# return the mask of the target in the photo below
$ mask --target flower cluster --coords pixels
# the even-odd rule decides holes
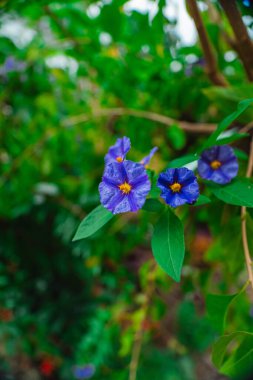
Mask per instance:
[[[158,148],[153,148],[148,156],[145,157],[138,163],[125,159],[126,155],[131,148],[130,138],[124,137],[116,141],[115,145],[111,147],[105,157],[105,168],[101,183],[99,185],[100,198],[102,205],[114,214],[116,214],[130,211],[135,212],[139,210],[144,204],[147,196],[151,188],[151,184],[147,173],[146,168],[155,152]]]
[[[117,140],[115,144],[109,150],[105,157],[105,168],[102,180],[99,186],[100,197],[102,205],[114,214],[116,214],[130,211],[134,212],[142,208],[151,188],[151,184],[146,169],[150,161],[157,149],[157,146],[151,150],[148,156],[145,157],[138,163],[124,159],[131,147],[130,139],[126,137]],[[169,169],[159,174],[157,186],[161,191],[161,196],[167,204],[174,208],[186,204],[194,204],[197,200],[199,196],[199,187],[196,176],[193,171],[184,167]],[[198,173],[201,178],[221,184],[227,184],[238,174],[238,162],[233,150],[230,146],[225,145],[223,146],[215,146],[203,152],[198,162]]]

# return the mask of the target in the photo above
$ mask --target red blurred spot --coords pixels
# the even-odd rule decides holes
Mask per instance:
[[[55,367],[54,364],[51,359],[45,359],[41,362],[40,367],[40,372],[45,376],[50,376],[53,372]]]
[[[13,318],[13,313],[10,309],[4,308],[0,308],[0,321],[4,322],[8,322],[12,320]]]

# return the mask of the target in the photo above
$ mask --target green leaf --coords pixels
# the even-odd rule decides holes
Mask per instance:
[[[241,101],[238,105],[237,110],[228,116],[218,124],[217,128],[209,137],[205,143],[202,147],[200,151],[201,152],[206,149],[217,143],[217,139],[220,134],[228,127],[232,124],[231,123],[239,117],[253,102],[253,98],[252,98]]]
[[[199,206],[207,204],[211,202],[211,199],[207,197],[204,195],[200,194],[198,200],[191,206]]]
[[[186,136],[185,131],[180,128],[177,124],[172,124],[167,130],[167,135],[170,141],[170,143],[175,150],[179,150],[183,148],[185,146],[186,142]]]
[[[102,206],[100,205],[94,209],[91,213],[86,216],[80,224],[74,237],[72,241],[75,241],[86,238],[92,235],[96,232],[108,222],[113,216],[114,215]]]
[[[234,152],[237,158],[243,160],[247,161],[248,159],[248,154],[247,154],[243,151],[237,148],[233,148],[234,150]]]
[[[195,161],[198,160],[199,156],[196,154],[191,154],[175,159],[171,161],[170,162],[167,168],[179,168],[185,166],[187,164]]]
[[[209,316],[209,318],[214,328],[221,333],[224,331],[227,314],[228,308],[233,300],[237,297],[244,293],[249,284],[247,281],[246,283],[238,293],[230,295],[228,295],[208,294],[206,300],[206,304],[207,312]]]
[[[152,240],[152,250],[155,258],[160,267],[170,276],[176,281],[179,282],[180,280],[181,272],[184,256],[185,251],[184,238],[184,233],[182,224],[178,217],[169,209],[161,217],[156,225],[155,224]]]
[[[215,184],[208,183],[208,185],[211,190],[216,197],[226,203],[234,205],[249,207],[253,207],[253,184],[247,177],[242,179],[237,179],[233,180],[230,184],[223,186],[219,186]]]
[[[242,376],[246,370],[251,369],[253,357],[253,334],[248,332],[242,331],[238,331],[231,334],[220,337],[213,347],[212,354],[212,360],[214,364],[218,369],[222,373],[228,376],[234,377],[239,375]],[[228,347],[232,347],[231,346],[232,341],[234,349],[229,351],[229,355],[227,355]]]
[[[230,136],[218,139],[215,144],[216,145],[222,145],[229,144],[240,139],[250,136],[249,135],[248,133],[235,133]]]
[[[206,306],[210,321],[212,325],[219,333],[223,333],[224,329],[225,321],[229,304],[231,303],[233,299],[237,296],[237,292],[236,294],[230,295],[224,295],[208,294],[206,300]]]
[[[142,209],[146,211],[153,212],[159,212],[163,210],[164,208],[164,206],[159,200],[152,198],[148,199],[147,199]]]

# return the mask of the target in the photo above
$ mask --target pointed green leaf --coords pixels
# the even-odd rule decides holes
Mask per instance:
[[[250,136],[249,135],[248,133],[234,133],[231,135],[226,137],[220,138],[216,141],[215,145],[222,145],[229,144],[240,139]]]
[[[142,209],[146,211],[153,212],[158,212],[163,210],[165,206],[157,199],[153,198],[148,198],[150,199],[147,199]]]
[[[182,224],[178,217],[169,209],[163,214],[154,228],[154,232],[152,240],[152,250],[155,258],[160,267],[170,276],[176,281],[179,282],[180,280],[181,272],[184,256],[185,251],[184,238],[184,233]]]
[[[235,154],[237,158],[242,160],[247,161],[249,157],[248,158],[248,154],[247,154],[243,151],[237,148],[233,148]]]
[[[167,168],[179,168],[184,166],[188,164],[197,160],[198,160],[199,156],[196,154],[191,154],[178,158],[177,158],[171,161],[170,162]]]
[[[96,232],[108,222],[113,216],[113,214],[106,209],[101,205],[99,205],[99,206],[86,216],[80,224],[75,235],[73,239],[73,241],[75,241],[86,238],[92,235]]]
[[[218,369],[222,373],[226,375],[234,377],[239,375],[243,375],[243,372],[251,367],[253,358],[253,334],[248,332],[242,331],[237,331],[227,335],[225,335],[219,338],[213,346],[212,355],[212,360],[214,364]],[[232,341],[234,349],[229,350],[229,356],[226,355],[229,347],[231,347]]]
[[[216,184],[212,183],[207,183],[210,189],[216,197],[226,203],[234,205],[249,207],[253,207],[253,182],[246,178],[241,179],[237,179],[233,180],[230,184],[224,186],[220,186]]]
[[[225,321],[228,308],[229,305],[232,301],[237,295],[238,294],[228,295],[224,295],[208,294],[206,300],[207,313],[208,313],[211,323],[216,330],[221,334],[224,330]]]
[[[217,139],[220,134],[228,127],[230,126],[232,122],[236,120],[253,102],[253,98],[252,98],[241,101],[238,105],[237,110],[228,116],[218,124],[217,128],[209,137],[205,143],[201,148],[200,152],[201,152],[206,149],[217,143]]]
[[[207,197],[201,194],[200,193],[198,200],[191,206],[199,206],[207,204],[211,202],[210,198]]]

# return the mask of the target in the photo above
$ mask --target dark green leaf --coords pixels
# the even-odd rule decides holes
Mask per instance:
[[[185,252],[184,237],[183,227],[178,217],[169,209],[167,212],[162,215],[158,222],[155,226],[152,241],[152,250],[155,258],[157,262],[166,273],[178,282],[180,281],[181,271]]]
[[[191,206],[199,206],[207,204],[211,202],[210,198],[207,197],[201,194],[200,193],[198,200]]]
[[[238,294],[230,295],[224,295],[208,294],[207,296],[206,303],[207,311],[209,315],[210,320],[213,326],[219,333],[223,333],[228,306],[237,295]]]
[[[237,179],[233,180],[230,184],[223,186],[217,186],[219,185],[209,183],[208,185],[215,196],[219,199],[226,203],[234,205],[249,207],[253,207],[253,184],[247,177],[242,179]]]
[[[86,216],[80,224],[75,235],[73,239],[73,241],[75,241],[86,238],[92,235],[107,223],[113,216],[114,215],[102,206],[100,204],[98,207],[94,209],[91,213]]]
[[[142,209],[146,211],[153,212],[158,212],[163,210],[164,208],[164,206],[159,200],[152,198],[148,199],[147,199]]]
[[[212,358],[214,365],[218,368],[220,372],[226,375],[234,377],[240,375],[241,377],[243,373],[249,369],[251,369],[253,357],[253,334],[248,332],[242,331],[238,331],[231,334],[220,337],[213,347]],[[233,341],[235,349],[230,351],[227,359],[226,354],[228,347]]]
[[[248,159],[248,154],[247,154],[243,151],[237,148],[234,148],[234,152],[237,158],[243,160],[247,161]]]

